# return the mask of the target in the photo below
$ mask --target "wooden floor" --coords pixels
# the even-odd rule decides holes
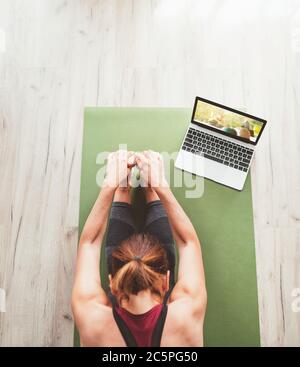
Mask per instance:
[[[192,107],[194,96],[198,95],[230,105],[268,119],[269,125],[258,148],[252,170],[261,335],[262,344],[266,346],[300,345],[300,313],[292,312],[293,290],[300,287],[300,17],[300,0],[227,0],[223,1],[191,0],[0,0],[0,288],[6,289],[6,313],[0,314],[0,346],[55,346],[72,345],[73,325],[69,302],[77,243],[81,149],[84,106],[167,106]]]

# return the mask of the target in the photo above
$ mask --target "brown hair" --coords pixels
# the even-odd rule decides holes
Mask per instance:
[[[138,233],[131,236],[120,244],[120,245],[112,254],[112,284],[111,289],[112,293],[116,295],[119,303],[124,299],[128,300],[130,294],[136,295],[143,290],[150,289],[152,293],[157,294],[161,300],[164,295],[164,291],[161,279],[161,275],[167,274],[169,266],[166,252],[156,237],[143,233]]]

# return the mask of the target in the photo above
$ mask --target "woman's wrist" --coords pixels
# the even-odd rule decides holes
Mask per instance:
[[[102,185],[102,189],[104,189],[114,191],[118,188],[118,185],[115,183],[109,180],[107,180],[106,177],[103,181]]]
[[[169,184],[166,179],[162,179],[164,180],[156,187],[153,187],[153,188],[156,192],[158,194],[163,191],[168,190],[170,189]]]

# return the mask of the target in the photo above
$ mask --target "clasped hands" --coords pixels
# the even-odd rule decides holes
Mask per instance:
[[[119,187],[127,188],[132,186],[131,170],[136,166],[139,171],[139,176],[138,180],[141,187],[150,187],[154,189],[156,188],[169,186],[165,177],[163,159],[160,153],[149,150],[141,152],[135,152],[123,150],[119,150],[108,155],[106,173],[104,180],[104,186],[108,186],[115,189]]]

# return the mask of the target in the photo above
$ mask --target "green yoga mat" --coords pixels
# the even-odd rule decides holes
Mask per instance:
[[[204,346],[260,346],[255,250],[250,174],[243,191],[239,192],[208,180],[204,180],[204,196],[194,199],[187,199],[185,195],[186,187],[173,187],[173,192],[194,225],[201,242],[205,269],[208,298],[208,303],[204,331]],[[80,221],[79,225],[81,230],[97,196],[99,189],[96,182],[96,174],[102,166],[96,162],[97,155],[104,151],[113,151],[119,149],[119,144],[127,144],[129,150],[138,151],[150,149],[162,152],[175,152],[179,148],[192,114],[190,109],[164,108],[108,108],[85,108],[81,180],[80,207]],[[75,331],[74,345],[79,346],[78,333]],[[101,275],[106,285],[105,270]],[[104,255],[101,260],[104,270]]]

